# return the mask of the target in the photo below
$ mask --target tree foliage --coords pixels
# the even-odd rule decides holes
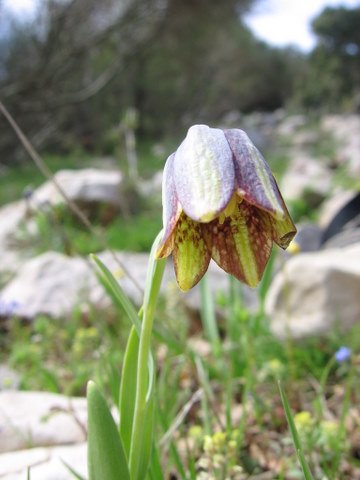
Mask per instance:
[[[360,7],[355,8],[335,7],[327,7],[312,21],[312,29],[317,38],[317,45],[309,56],[308,71],[306,76],[301,85],[299,95],[301,103],[306,107],[333,110],[343,107],[353,109],[360,106],[359,100],[360,88]]]
[[[12,28],[9,35],[1,39],[9,54],[3,56],[1,67],[3,73],[0,87],[2,99],[20,124],[30,136],[36,147],[46,142],[66,142],[66,135],[69,131],[73,137],[83,137],[83,142],[91,142],[91,136],[100,125],[99,120],[103,114],[101,105],[97,106],[99,115],[83,106],[97,94],[104,91],[109,84],[117,77],[121,78],[122,71],[125,67],[126,61],[142,43],[148,42],[162,18],[162,0],[125,0],[118,2],[111,0],[71,0],[66,2],[58,0],[45,0],[34,23],[26,28]]]
[[[56,146],[63,149],[71,148],[76,142],[89,149],[98,148],[107,131],[119,124],[123,112],[130,107],[135,107],[139,114],[138,133],[145,135],[173,134],[195,122],[215,122],[230,110],[270,110],[283,105],[291,93],[296,71],[295,52],[275,50],[256,39],[242,21],[242,14],[248,10],[255,0],[121,0],[66,0],[44,0],[34,23],[20,27],[14,23],[8,34],[0,38],[0,51],[8,53],[0,55],[0,87],[2,100],[37,147]],[[6,153],[3,158],[12,158],[14,141],[9,131],[1,125],[2,131],[7,132],[0,140],[0,149]]]

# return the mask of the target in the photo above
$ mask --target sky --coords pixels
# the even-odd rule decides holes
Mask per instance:
[[[255,6],[254,11],[245,18],[247,24],[253,31],[256,36],[272,45],[281,47],[289,45],[293,45],[306,52],[312,49],[315,43],[315,38],[312,36],[310,26],[311,19],[318,15],[326,6],[338,6],[342,5],[350,7],[360,6],[360,0],[258,0],[257,6]],[[0,6],[3,5],[20,15],[31,15],[37,0],[0,0]]]
[[[312,19],[318,15],[327,6],[341,6],[353,7],[360,6],[360,0],[258,0],[258,3],[253,12],[245,18],[247,24],[253,31],[258,38],[264,40],[272,45],[281,47],[289,45],[296,45],[300,50],[309,51],[315,44],[315,38],[311,33],[310,23]]]
[[[0,0],[0,5],[4,5],[5,7],[10,9],[14,12],[23,13],[30,13],[33,11],[34,5],[35,4],[34,0],[2,0],[1,2]]]

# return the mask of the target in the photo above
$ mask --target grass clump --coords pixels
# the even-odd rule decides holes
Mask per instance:
[[[96,378],[107,391],[120,380],[120,367],[123,349],[118,347],[127,340],[122,335],[122,320],[112,309],[106,315],[98,313],[93,307],[83,304],[78,307],[68,319],[52,319],[44,315],[38,317],[33,321],[25,321],[14,317],[5,322],[6,336],[3,337],[1,359],[21,374],[21,382],[20,387],[25,390],[42,390],[69,395],[84,395],[86,390],[86,384],[89,378]]]

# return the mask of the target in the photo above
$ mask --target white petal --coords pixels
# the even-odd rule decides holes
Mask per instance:
[[[185,139],[176,152],[174,160],[174,179],[178,199],[184,211],[191,219],[201,222],[208,222],[214,219],[227,205],[231,199],[235,187],[235,173],[232,152],[222,130],[202,125],[195,125],[190,128]]]

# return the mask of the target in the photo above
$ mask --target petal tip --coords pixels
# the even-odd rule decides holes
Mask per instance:
[[[297,232],[296,227],[294,227],[294,230],[292,230],[281,236],[280,239],[279,244],[281,248],[286,249],[287,249],[289,245],[295,236]]]

